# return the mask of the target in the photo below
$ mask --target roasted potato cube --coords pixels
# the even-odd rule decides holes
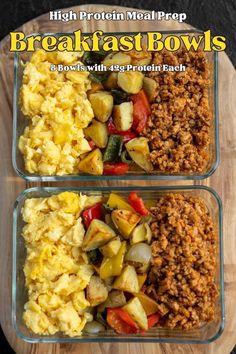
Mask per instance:
[[[106,286],[108,290],[109,293],[113,288],[114,278],[114,276],[111,276],[111,277],[104,279],[103,278],[104,283]],[[101,276],[100,278],[102,279]]]
[[[116,72],[112,72],[109,76],[107,80],[104,83],[104,87],[108,90],[114,89],[118,87],[117,82],[117,77],[118,73]]]
[[[99,122],[95,120],[93,120],[91,125],[87,128],[85,129],[86,133],[85,132],[86,136],[90,137],[99,148],[105,148],[107,144],[108,140],[108,134],[106,124],[104,123]]]
[[[152,58],[152,54],[148,51],[146,47],[141,51],[133,50],[132,50],[128,52],[131,58],[131,64],[134,65],[138,65],[142,66],[145,65],[149,65],[151,62]]]
[[[126,92],[131,94],[135,94],[139,92],[142,88],[144,75],[140,72],[127,71],[125,72],[119,72],[118,75],[118,86]]]
[[[153,79],[148,77],[144,77],[143,84],[143,88],[148,98],[149,102],[152,102],[156,96],[157,86],[157,82]]]
[[[135,297],[130,300],[129,300],[127,304],[123,306],[123,309],[128,312],[133,319],[138,325],[138,326],[144,330],[147,330],[148,328],[148,323],[147,316],[143,307],[141,303],[137,297]]]
[[[119,210],[113,210],[111,216],[114,224],[123,237],[127,239],[130,235],[133,230],[140,220],[141,219],[139,215],[134,212],[127,210],[121,210],[117,209]]]
[[[106,56],[102,63],[106,66],[109,67],[112,65],[117,65],[121,66],[128,65],[131,63],[131,57],[127,54],[120,52],[116,53],[111,53]]]
[[[126,304],[126,299],[124,294],[123,291],[117,290],[114,289],[109,292],[107,300],[98,307],[98,312],[103,312],[107,307],[112,308],[116,307],[120,307]]]
[[[93,219],[89,226],[89,227],[85,235],[83,242],[82,247],[84,251],[89,251],[100,247],[105,244],[113,238],[115,237],[115,233],[113,229],[112,229],[102,221],[97,219]]]
[[[117,237],[108,242],[107,244],[100,248],[100,250],[105,257],[111,257],[109,258],[116,256],[119,250],[121,245],[121,241],[119,237]]]
[[[143,137],[138,137],[140,138],[135,138],[131,140],[125,145],[128,152],[133,161],[147,172],[149,172],[153,170],[153,168],[152,164],[149,159],[150,153],[147,138]]]
[[[91,89],[87,91],[88,98],[90,94],[100,91],[103,91],[104,89],[103,85],[100,83],[93,81],[91,81]]]
[[[84,158],[80,161],[78,165],[79,171],[86,173],[88,173],[94,175],[102,175],[103,173],[103,165],[102,154],[100,150],[98,149],[96,149],[91,152]]]
[[[102,122],[106,122],[110,116],[113,108],[113,96],[109,93],[105,91],[99,91],[101,92],[96,92],[89,95],[89,100],[91,104],[94,114],[97,119]]]
[[[110,293],[109,293],[107,301],[106,299],[107,307],[120,307],[126,304],[126,299],[123,291],[113,289]]]
[[[148,243],[150,243],[152,237],[152,233],[150,228],[148,224],[147,223],[143,223],[139,225],[133,230],[130,242],[132,246],[132,244],[134,244],[139,243],[145,241]]]
[[[95,276],[95,275],[91,277],[89,284],[86,289],[86,295],[87,299],[90,303],[91,306],[96,306],[102,303],[107,299],[108,295],[108,291],[104,283],[100,278],[99,276]]]
[[[115,105],[113,109],[113,115],[114,123],[116,127],[117,130],[122,131],[126,131],[131,128],[133,121],[133,103],[131,102],[124,102],[119,105]]]
[[[135,293],[139,292],[139,284],[136,272],[134,267],[130,265],[127,265],[122,271],[122,272],[115,280],[114,285],[113,283],[113,288],[116,289],[129,292],[131,293]]]

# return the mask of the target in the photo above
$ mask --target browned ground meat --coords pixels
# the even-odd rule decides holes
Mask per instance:
[[[216,234],[212,219],[204,202],[199,198],[187,196],[179,194],[168,194],[158,200],[156,206],[150,209],[155,219],[151,224],[151,229],[153,233],[152,252],[153,259],[151,268],[148,275],[147,282],[146,293],[157,301],[162,318],[161,325],[172,328],[177,327],[188,329],[199,327],[204,322],[213,320],[215,315],[215,300],[218,295],[218,291],[215,281],[216,255]]]
[[[157,81],[157,86],[156,95],[151,106],[152,113],[148,121],[144,135],[148,137],[151,154],[150,157],[155,169],[163,172],[180,173],[203,172],[207,167],[210,158],[209,154],[210,130],[212,117],[209,107],[209,94],[210,76],[209,65],[206,59],[204,52],[188,52],[182,51],[172,53],[166,51],[154,53],[152,63],[158,65],[166,64],[171,65],[177,65],[182,64],[186,66],[186,72],[151,72],[147,75]]]

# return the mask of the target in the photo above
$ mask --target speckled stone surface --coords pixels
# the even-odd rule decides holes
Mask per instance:
[[[227,53],[236,68],[236,1],[234,0],[171,0],[141,0],[137,1],[131,0],[116,0],[112,1],[104,0],[83,1],[77,0],[21,0],[0,0],[0,40],[11,31],[22,25],[24,23],[42,14],[54,9],[68,7],[75,5],[92,3],[94,4],[98,3],[110,4],[167,12],[186,12],[187,16],[186,22],[197,28],[205,30],[211,29],[213,35],[224,35],[227,39]],[[0,328],[0,354],[14,354],[5,339]],[[230,354],[236,354],[236,349]]]

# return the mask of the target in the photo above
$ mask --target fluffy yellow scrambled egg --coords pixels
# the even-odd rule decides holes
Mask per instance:
[[[89,73],[85,71],[70,71],[66,72],[50,71],[51,64],[68,64],[72,65],[81,64],[79,60],[82,54],[71,52],[46,52],[40,49],[32,54],[30,61],[25,66],[23,74],[23,83],[20,92],[20,103],[23,114],[29,118],[29,124],[25,129],[23,134],[19,140],[19,148],[24,157],[25,167],[28,172],[43,175],[61,175],[78,173],[78,164],[80,155],[91,150],[87,140],[84,137],[82,128],[87,127],[94,115],[90,102],[87,98],[86,91],[91,88],[90,81],[88,77]]]
[[[45,198],[32,198],[26,200],[22,209],[22,214],[25,224],[22,234],[25,240],[27,254],[24,267],[24,271],[29,300],[25,305],[23,318],[28,328],[35,333],[43,335],[50,335],[60,331],[71,337],[80,335],[85,324],[94,318],[89,311],[90,302],[86,299],[84,290],[88,284],[93,273],[93,269],[81,247],[85,232],[80,215],[82,210],[102,200],[99,196],[91,196],[80,195],[70,192],[63,193]]]

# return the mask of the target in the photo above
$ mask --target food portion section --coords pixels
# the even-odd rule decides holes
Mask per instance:
[[[147,174],[204,174],[212,161],[210,149],[213,143],[211,134],[212,118],[209,101],[210,79],[210,67],[204,51],[188,52],[182,50],[172,53],[164,51],[151,53],[144,48],[139,52],[135,51],[108,53],[101,50],[97,52],[46,52],[40,49],[33,53],[29,61],[24,64],[22,85],[20,89],[20,105],[22,113],[28,118],[29,123],[19,140],[18,145],[23,157],[27,173],[45,176],[56,176],[88,174],[98,176],[104,175]],[[185,65],[185,71],[153,71],[127,70],[127,66],[156,65],[165,65]],[[75,69],[66,71],[51,70],[51,65],[71,66]],[[92,67],[103,66],[106,70],[86,70]],[[118,70],[123,66],[124,70]]]
[[[210,67],[207,61],[205,53],[201,51],[194,52],[181,50],[182,51],[172,53],[167,51],[160,53],[154,53],[152,61],[154,64],[159,65],[166,63],[170,65],[183,65],[187,68],[185,72],[149,72],[146,85],[152,103],[151,106],[152,113],[149,117],[144,135],[145,135],[149,142],[150,152],[150,160],[155,169],[165,172],[173,173],[186,172],[193,172],[198,173],[206,170],[210,160],[210,150],[211,136],[212,114],[210,110],[209,93],[210,83]]]
[[[169,194],[159,200],[155,206],[150,209],[154,219],[150,226],[152,234],[152,268],[149,273],[148,276],[146,293],[158,302],[159,306],[159,310],[162,317],[163,325],[172,328],[180,326],[185,329],[190,329],[199,327],[203,322],[207,322],[213,320],[215,315],[215,301],[218,295],[218,289],[215,283],[216,255],[217,251],[216,232],[213,222],[206,205],[201,198],[191,197],[179,194]]]
[[[143,199],[141,192],[131,191],[126,199],[116,191],[106,194],[84,194],[72,192],[65,192],[43,198],[32,198],[26,199],[22,208],[22,217],[25,224],[22,233],[27,251],[24,266],[25,284],[28,294],[28,299],[24,307],[23,320],[29,330],[39,335],[52,335],[59,332],[71,337],[101,333],[134,334],[142,334],[152,327],[187,330],[199,328],[217,317],[216,303],[219,289],[216,280],[216,255],[217,239],[216,226],[203,199],[181,193],[172,193],[161,195],[154,200]]]
[[[24,157],[25,167],[28,172],[43,175],[61,175],[77,173],[78,169],[78,159],[81,154],[91,151],[90,143],[84,136],[83,130],[92,120],[94,116],[92,108],[86,94],[91,85],[88,72],[73,72],[61,73],[57,71],[51,71],[49,66],[53,63],[78,63],[81,58],[82,53],[55,53],[57,52],[48,53],[42,50],[37,50],[31,57],[30,61],[26,64],[24,69],[22,86],[20,92],[20,103],[22,111],[29,121],[29,123],[19,141],[19,148]]]

